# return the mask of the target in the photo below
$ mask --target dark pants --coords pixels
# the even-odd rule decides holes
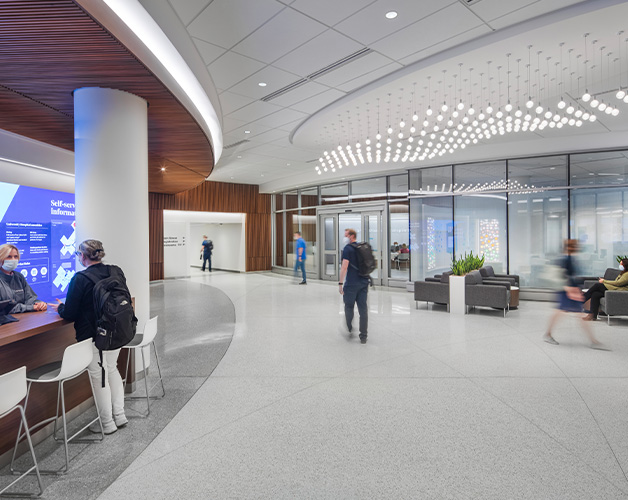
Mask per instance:
[[[597,283],[590,287],[589,289],[584,295],[586,301],[590,299],[591,301],[590,311],[594,318],[597,318],[598,313],[601,299],[604,295],[607,289],[603,283]]]
[[[211,254],[204,254],[203,256],[203,260],[202,271],[205,271],[206,265],[207,262],[208,264],[208,269],[210,272],[212,271],[211,266]]]
[[[300,267],[301,270],[303,283],[307,281],[306,280],[305,261],[303,260],[299,261],[298,258],[295,263],[294,271],[295,277]]]
[[[359,330],[361,339],[367,337],[368,327],[368,312],[367,299],[369,283],[368,282],[364,284],[360,283],[356,284],[345,284],[343,290],[343,298],[345,306],[345,314],[347,327],[351,332],[354,313],[354,306],[357,301],[359,316]]]

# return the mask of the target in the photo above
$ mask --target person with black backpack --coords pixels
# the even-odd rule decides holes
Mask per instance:
[[[368,243],[356,243],[357,232],[353,229],[345,229],[345,237],[349,239],[349,243],[344,248],[342,254],[342,263],[339,282],[340,290],[345,306],[345,315],[346,325],[350,336],[353,332],[352,322],[354,315],[354,308],[357,301],[359,316],[359,337],[362,344],[366,344],[368,333],[368,307],[367,303],[368,289],[371,282],[370,274],[374,269],[374,260],[371,248]]]
[[[80,263],[86,269],[75,274],[69,284],[66,301],[55,306],[60,316],[65,319],[74,322],[77,343],[92,337],[94,341],[94,357],[88,368],[99,410],[104,433],[111,434],[128,423],[124,409],[124,391],[122,379],[117,367],[117,362],[121,347],[132,340],[136,330],[137,319],[134,314],[130,296],[123,271],[118,266],[102,264],[105,253],[102,243],[97,240],[86,240],[81,243],[76,254]],[[96,421],[89,429],[95,433],[100,433],[100,424]]]

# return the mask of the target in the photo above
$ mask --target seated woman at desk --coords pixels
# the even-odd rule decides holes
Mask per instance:
[[[410,249],[406,246],[408,245],[404,243],[404,244],[401,245],[400,249],[400,253],[405,254],[410,253]]]
[[[37,311],[44,311],[47,307],[46,303],[38,300],[36,294],[28,284],[22,274],[15,271],[19,263],[20,256],[19,251],[14,245],[8,244],[0,245],[0,300],[14,300],[16,304],[9,313],[10,314]]]

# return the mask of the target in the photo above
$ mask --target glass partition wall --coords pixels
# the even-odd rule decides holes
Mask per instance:
[[[485,256],[487,264],[493,266],[496,272],[519,274],[523,288],[541,288],[541,274],[545,266],[561,256],[564,239],[572,238],[580,241],[580,274],[588,276],[603,275],[606,268],[616,266],[616,256],[628,253],[628,151],[611,151],[517,159],[414,169],[407,173],[336,183],[274,195],[274,266],[292,268],[294,261],[293,231],[301,231],[308,245],[307,271],[317,278],[321,272],[317,245],[317,209],[339,205],[339,213],[350,211],[352,204],[365,205],[385,201],[387,226],[380,238],[383,259],[388,258],[388,284],[419,280],[441,273],[450,268],[452,258],[470,251]]]

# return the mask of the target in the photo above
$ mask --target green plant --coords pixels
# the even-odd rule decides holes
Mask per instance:
[[[627,259],[628,259],[628,256],[618,256],[620,255],[616,256],[616,259],[618,263],[621,263],[622,260]]]
[[[466,251],[463,257],[462,255],[459,259],[456,259],[455,254],[452,258],[452,262],[451,269],[453,274],[457,276],[463,276],[474,270],[480,269],[484,265],[485,259],[484,255],[480,256],[482,257],[474,255],[472,251],[467,255]]]

